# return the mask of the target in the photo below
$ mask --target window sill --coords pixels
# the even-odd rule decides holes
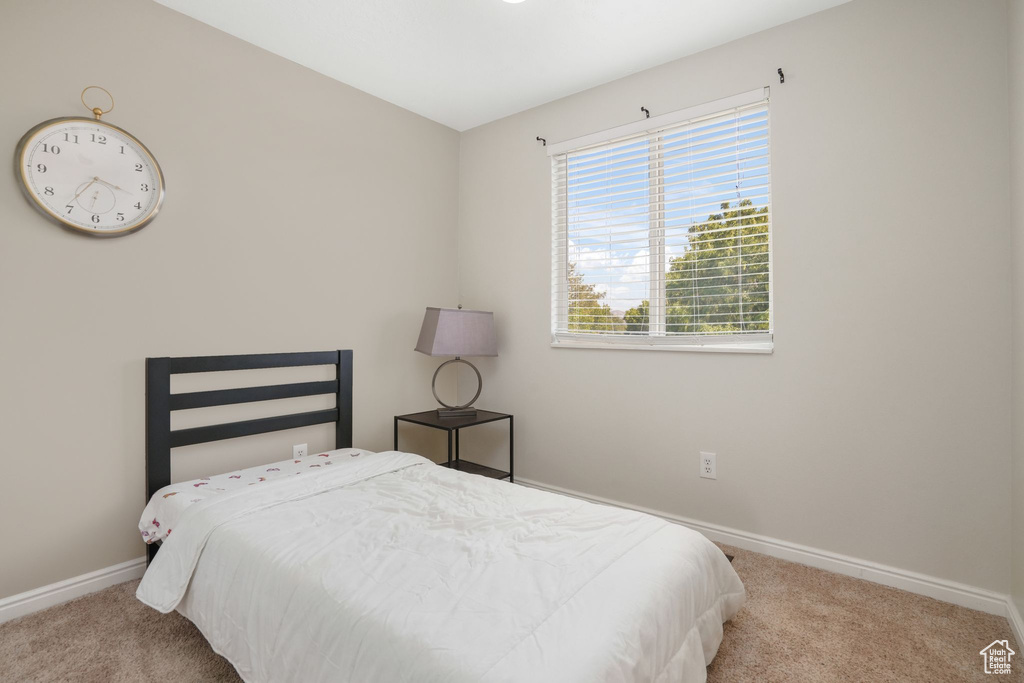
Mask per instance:
[[[553,348],[574,349],[603,349],[607,350],[693,352],[714,353],[760,354],[773,354],[774,340],[741,342],[685,343],[676,344],[609,341],[605,342],[573,339],[574,340],[555,340],[549,345]]]

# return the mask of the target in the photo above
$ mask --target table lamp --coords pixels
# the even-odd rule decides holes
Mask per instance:
[[[415,350],[430,356],[455,356],[452,360],[445,361],[435,371],[432,382],[432,391],[435,398],[442,407],[437,410],[439,418],[476,417],[477,411],[472,406],[482,392],[482,380],[479,370],[471,363],[463,359],[464,356],[497,356],[496,343],[492,312],[469,310],[463,310],[461,305],[456,309],[427,307]],[[436,379],[442,368],[452,363],[463,363],[473,369],[477,376],[478,388],[472,399],[463,405],[450,405],[441,400],[436,390]]]

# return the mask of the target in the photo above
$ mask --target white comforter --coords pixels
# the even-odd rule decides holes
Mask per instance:
[[[743,585],[723,554],[700,534],[653,517],[448,470],[415,455],[391,452],[354,457],[341,467],[222,494],[189,507],[147,571],[137,593],[140,600],[164,613],[177,608],[197,625],[217,652],[229,659],[245,681],[459,682],[468,681],[580,682],[619,681],[705,681],[706,669],[721,641],[723,624],[744,602]]]

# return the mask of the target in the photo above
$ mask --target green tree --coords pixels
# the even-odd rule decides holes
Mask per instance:
[[[613,317],[610,306],[600,301],[606,297],[606,293],[596,291],[595,285],[585,283],[583,274],[577,272],[575,263],[569,262],[567,271],[568,291],[568,332],[600,332],[621,331],[622,325]]]
[[[750,200],[743,200],[733,209],[728,202],[721,204],[722,212],[710,215],[707,221],[690,227],[688,235],[689,244],[684,255],[671,259],[666,278],[667,313],[665,330],[669,333],[726,333],[768,331],[769,267],[767,208],[755,209]]]
[[[637,307],[631,308],[626,311],[624,315],[625,329],[626,333],[647,333],[649,330],[649,301],[645,300]]]

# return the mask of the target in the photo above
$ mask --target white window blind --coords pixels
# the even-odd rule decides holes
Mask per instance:
[[[769,111],[766,88],[552,146],[553,260],[552,324],[555,343],[599,343],[628,346],[747,346],[761,350],[770,349],[772,328]]]

